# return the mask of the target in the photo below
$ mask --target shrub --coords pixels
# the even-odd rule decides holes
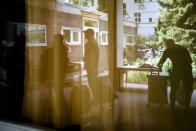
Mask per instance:
[[[147,79],[146,74],[148,72],[138,71],[131,71],[127,73],[129,74],[128,75],[127,82],[130,83],[147,83]]]

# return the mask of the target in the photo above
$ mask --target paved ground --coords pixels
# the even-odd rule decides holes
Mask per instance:
[[[102,116],[96,115],[96,113],[100,107],[98,106],[93,107],[90,111],[91,115],[87,116],[83,116],[83,122],[81,126],[81,130],[90,130],[88,131],[95,130],[103,130],[110,131],[108,130],[119,131],[128,131],[126,130],[135,131],[196,131],[196,91],[194,91],[190,108],[191,109],[187,110],[182,106],[176,103],[176,108],[172,110],[168,104],[160,106],[159,104],[152,104],[148,109],[146,106],[147,102],[147,93],[143,92],[144,93],[130,92],[118,92],[119,98],[115,100],[114,108],[110,108],[107,104],[102,109]],[[18,130],[49,130],[43,128],[41,129],[31,125],[22,124],[17,122],[13,123],[9,123],[7,124],[1,121],[0,124],[0,131],[7,131],[3,129],[11,130],[14,128]]]
[[[132,90],[129,92],[118,92],[119,99],[115,100],[114,108],[107,109],[105,106],[102,110],[102,116],[98,115],[90,115],[85,119],[89,119],[89,121],[85,121],[82,126],[82,130],[100,130],[129,131],[127,130],[134,131],[196,131],[196,91],[193,92],[191,103],[189,110],[186,110],[184,106],[181,105],[176,102],[176,105],[174,109],[171,108],[169,104],[160,105],[155,103],[151,104],[151,106],[147,108],[148,98],[147,89],[142,89],[145,91],[139,93]],[[99,111],[99,107],[91,109],[91,112]],[[169,96],[170,90],[168,87],[168,98]]]
[[[128,131],[126,130],[135,131],[196,131],[196,89],[194,92],[192,98],[191,104],[189,110],[187,110],[182,106],[176,103],[176,108],[172,110],[169,104],[166,104],[161,106],[158,104],[153,104],[147,108],[146,106],[148,102],[147,85],[143,84],[132,84],[128,83],[128,89],[139,89],[143,91],[141,92],[130,90],[126,90],[122,92],[118,92],[118,99],[115,100],[113,108],[112,109],[111,103],[107,103],[102,107],[98,106],[94,106],[94,107],[86,111],[82,116],[81,130],[87,130],[92,131],[96,130],[101,131],[99,130],[112,131]],[[24,130],[27,130],[28,127],[32,128],[30,125],[22,124],[17,122],[10,124],[8,121],[8,125],[1,121],[0,122],[0,131],[5,131],[9,125],[9,129],[17,128],[22,130],[22,126],[24,126]],[[66,94],[66,97],[70,97],[69,91],[70,93],[71,91],[72,90],[69,88],[64,89],[64,94]],[[47,94],[47,89],[43,88],[41,92],[42,92],[42,97],[44,93]],[[82,77],[83,84],[88,82],[87,81],[86,77]],[[33,130],[36,130],[36,126],[32,126]],[[68,128],[61,130],[70,130]],[[168,88],[168,95],[170,91]],[[19,127],[15,125],[21,125]],[[44,130],[49,130],[47,129],[41,129]],[[101,110],[101,115],[99,114]]]
[[[196,129],[196,92],[194,92],[192,99],[191,105],[189,111],[185,110],[184,106],[177,104],[176,108],[172,110],[170,106],[168,104],[161,106],[157,104],[153,104],[150,108],[146,108],[147,100],[147,94],[145,93],[131,93],[121,92],[123,93],[119,93],[119,98],[116,102],[115,107],[115,130],[122,130],[143,131],[147,130],[152,131],[150,130],[160,131],[164,131],[168,130],[173,131],[191,131],[189,130],[195,131]]]

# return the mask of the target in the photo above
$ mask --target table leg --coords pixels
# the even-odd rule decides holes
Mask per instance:
[[[127,86],[127,81],[128,71],[126,69],[126,88]]]

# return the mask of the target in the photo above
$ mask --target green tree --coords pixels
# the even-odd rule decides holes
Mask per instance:
[[[99,11],[107,13],[108,11],[108,0],[98,0],[98,9]]]
[[[184,46],[190,51],[193,62],[193,71],[195,74],[196,70],[196,1],[194,0],[157,0],[158,3],[163,7],[160,11],[160,15],[157,20],[156,27],[156,35],[157,35],[159,39],[157,43],[162,44],[162,39],[165,38],[169,38],[174,39],[177,44],[180,44]]]
[[[177,44],[179,44],[183,45],[188,48],[191,53],[194,54],[196,53],[196,1],[194,0],[157,0],[157,1],[163,8],[164,9],[160,10],[160,15],[158,18],[156,25],[156,32],[159,37],[159,42],[161,42],[162,38],[169,38],[174,39]]]
[[[157,37],[155,36],[151,36],[137,35],[136,40],[136,46],[140,47],[141,48],[151,48],[156,49],[159,45],[157,41]]]

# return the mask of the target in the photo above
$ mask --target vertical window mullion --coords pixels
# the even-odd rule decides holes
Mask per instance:
[[[70,43],[73,43],[73,32],[74,31],[70,30],[70,35],[71,39],[70,37]]]

